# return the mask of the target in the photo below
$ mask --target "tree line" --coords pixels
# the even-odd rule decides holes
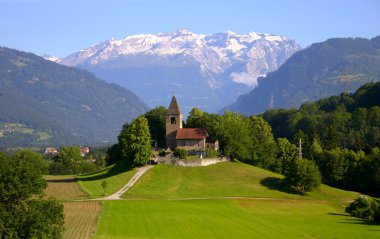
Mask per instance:
[[[380,90],[380,83],[367,83],[352,94],[345,93],[317,101],[317,102],[304,104],[298,109],[287,110],[283,109],[266,111],[261,115],[272,127],[275,138],[285,138],[296,144],[302,138],[304,155],[315,162],[322,174],[323,182],[329,185],[345,189],[354,190],[376,196],[380,196],[380,155],[379,151],[380,141]]]

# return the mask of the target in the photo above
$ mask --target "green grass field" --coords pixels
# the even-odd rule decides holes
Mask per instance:
[[[357,193],[336,189],[323,185],[315,191],[305,196],[297,194],[290,193],[279,185],[279,180],[282,176],[262,169],[245,164],[236,162],[226,162],[204,167],[178,167],[167,165],[157,165],[140,178],[140,180],[128,191],[122,197],[129,199],[163,199],[186,198],[219,197],[249,197],[272,198],[298,199],[307,200],[326,200],[337,205],[346,205],[346,203],[356,197]]]
[[[100,197],[110,195],[116,192],[120,189],[132,178],[136,171],[135,169],[130,169],[124,162],[119,162],[119,163],[112,165],[101,170],[96,172],[77,176],[78,182],[82,189],[92,198]],[[103,181],[107,181],[107,186],[105,194],[101,185]]]
[[[93,237],[97,239],[110,238],[266,238],[378,238],[380,234],[380,226],[367,224],[364,220],[351,217],[344,213],[344,209],[358,194],[354,192],[340,190],[323,185],[314,192],[302,195],[289,192],[279,183],[282,176],[262,169],[241,163],[226,162],[204,167],[180,167],[165,165],[157,165],[142,176],[132,188],[122,196],[127,200],[104,201],[101,213],[97,223],[97,230]],[[83,190],[87,192],[93,197],[102,196],[103,192],[100,184],[105,179],[109,184],[107,195],[115,192],[127,183],[137,170],[130,170],[122,164],[118,164],[95,173],[78,176],[79,182]]]
[[[248,199],[234,200],[200,200],[170,201],[164,200],[134,201],[109,201],[103,202],[103,208],[97,232],[94,238],[98,239],[109,238],[277,238],[378,238],[380,231],[380,226],[367,225],[361,220],[344,215],[333,207],[321,201],[304,201],[288,199],[282,200],[252,200]]]

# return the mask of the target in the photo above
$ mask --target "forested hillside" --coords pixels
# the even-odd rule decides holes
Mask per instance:
[[[314,103],[305,103],[298,109],[287,110],[283,109],[267,111],[261,116],[271,125],[275,139],[286,138],[296,144],[302,139],[303,156],[316,162],[322,174],[324,182],[330,185],[372,194],[379,196],[380,188],[380,94],[380,83],[367,83],[352,94],[344,93],[340,95],[320,100]]]
[[[97,78],[87,71],[60,65],[44,59],[33,54],[6,48],[0,48],[0,121],[3,134],[0,135],[0,147],[29,146],[52,144],[83,144],[107,141],[114,141],[123,124],[130,121],[147,110],[146,105],[131,92],[114,84],[107,83]],[[16,124],[18,125],[14,131],[6,128]]]
[[[227,108],[234,111],[238,111],[246,115],[250,115],[263,112],[268,109],[285,108],[297,107],[306,102],[312,101],[338,94],[342,92],[353,92],[366,82],[376,81],[380,81],[380,36],[369,40],[361,38],[342,38],[330,39],[324,42],[314,44],[307,48],[298,52],[291,57],[277,70],[267,75],[265,79],[259,79],[259,86],[249,93],[240,97],[236,102]]]

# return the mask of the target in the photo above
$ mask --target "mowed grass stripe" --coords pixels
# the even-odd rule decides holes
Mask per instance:
[[[322,201],[307,201],[289,200],[275,201],[235,199],[233,200],[211,200],[177,201],[156,200],[142,201],[105,201],[97,232],[94,238],[98,239],[111,238],[233,238],[365,238],[378,238],[379,229],[375,226],[365,225],[364,221],[344,215],[334,207]]]
[[[49,198],[52,197],[58,200],[63,200],[63,201],[87,198],[87,194],[82,191],[76,181],[77,181],[75,177],[76,176],[64,175],[59,175],[55,176],[49,175],[47,175],[43,177],[47,180],[48,184],[48,185],[44,192],[45,194],[45,198]]]
[[[67,239],[86,239],[90,238],[95,233],[97,225],[97,221],[100,214],[102,208],[101,203],[97,202],[64,202],[65,224],[65,231],[63,237]]]

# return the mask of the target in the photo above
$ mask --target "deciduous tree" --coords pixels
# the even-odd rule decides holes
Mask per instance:
[[[40,164],[34,160],[30,160],[26,157],[29,152],[16,153],[11,159],[0,152],[0,238],[61,238],[63,230],[64,217],[63,214],[63,206],[52,200],[40,200],[43,190],[46,186],[46,182],[43,178],[41,173]],[[21,156],[18,159],[17,155]]]
[[[135,165],[144,165],[149,161],[151,152],[151,138],[147,119],[143,116],[141,116],[131,122],[132,123],[125,128],[124,126],[119,138],[119,142],[120,148],[124,158],[128,161],[130,161]]]

